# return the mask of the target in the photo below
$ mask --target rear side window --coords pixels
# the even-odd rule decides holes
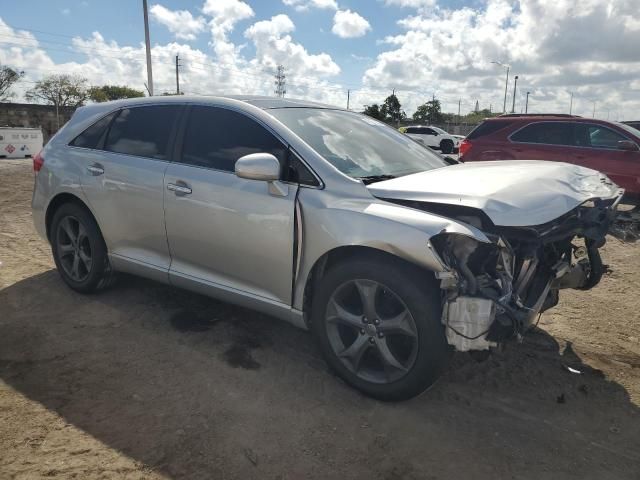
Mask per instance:
[[[563,145],[574,146],[574,130],[572,124],[563,122],[540,122],[531,124],[514,133],[510,139],[515,142],[548,144],[551,145]]]
[[[415,127],[408,127],[405,132],[405,133],[410,134],[417,134],[419,129]]]
[[[467,139],[474,139],[489,135],[498,131],[510,125],[512,123],[508,121],[485,121],[479,125],[467,136]]]
[[[149,106],[122,109],[111,125],[105,144],[105,150],[120,153],[164,160],[168,158],[168,152],[169,138],[181,107],[177,105]]]
[[[269,153],[274,155],[282,166],[286,158],[287,148],[271,133],[264,127],[254,120],[240,113],[223,108],[199,106],[194,106],[191,110],[185,133],[181,162],[187,164],[231,172],[235,170],[235,163],[240,157],[254,153]]]
[[[110,123],[116,114],[118,112],[114,112],[102,118],[89,127],[82,133],[74,139],[71,143],[72,146],[94,149],[98,148],[102,142]]]

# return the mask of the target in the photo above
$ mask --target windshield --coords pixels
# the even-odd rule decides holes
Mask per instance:
[[[437,155],[405,135],[383,123],[361,114],[338,110],[307,108],[284,108],[268,110],[270,114],[277,118],[335,167],[342,172],[354,178],[381,177],[389,178],[402,176],[442,167],[449,165]]]
[[[448,132],[438,127],[429,127],[431,128],[437,132],[441,134],[448,134]]]
[[[622,128],[637,137],[640,138],[640,130],[637,129],[627,124],[616,122],[614,122],[616,125]]]

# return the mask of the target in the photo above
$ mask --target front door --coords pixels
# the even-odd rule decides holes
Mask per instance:
[[[248,293],[256,297],[278,303],[291,304],[293,260],[294,209],[297,186],[283,183],[275,190],[266,182],[238,178],[234,173],[235,161],[244,155],[261,152],[274,154],[283,164],[288,148],[259,122],[239,112],[220,107],[194,105],[191,109],[186,120],[182,145],[176,162],[169,165],[165,175],[165,213],[167,236],[172,259],[169,276],[173,284],[188,286],[194,281],[211,287],[211,294],[217,289],[239,293]]]
[[[164,175],[169,163],[169,153],[171,145],[171,138],[181,106],[175,105],[156,105],[125,108],[115,113],[115,117],[97,148],[92,150],[79,149],[83,158],[84,169],[81,178],[82,187],[96,216],[116,268],[131,271],[128,267],[134,264],[164,273],[165,282],[170,261],[165,231],[163,203]]]

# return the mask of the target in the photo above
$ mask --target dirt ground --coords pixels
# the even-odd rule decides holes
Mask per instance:
[[[294,479],[307,478],[430,479],[640,479],[640,245],[627,246],[611,238],[603,253],[611,271],[593,292],[562,292],[560,306],[542,317],[539,330],[482,363],[457,353],[447,374],[426,395],[404,403],[386,404],[364,397],[329,374],[309,334],[263,315],[145,280],[122,275],[115,287],[99,295],[82,296],[65,287],[53,267],[48,245],[35,234],[30,213],[32,182],[31,161],[0,161],[0,467],[0,478],[97,478]]]

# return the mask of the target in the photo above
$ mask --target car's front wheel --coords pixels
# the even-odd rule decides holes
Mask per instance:
[[[439,289],[433,277],[399,261],[377,257],[373,259],[362,258],[335,266],[322,279],[314,297],[312,312],[312,327],[326,360],[335,372],[349,384],[366,394],[382,400],[405,400],[420,394],[434,383],[442,371],[449,357],[449,351],[440,317],[441,310]]]

